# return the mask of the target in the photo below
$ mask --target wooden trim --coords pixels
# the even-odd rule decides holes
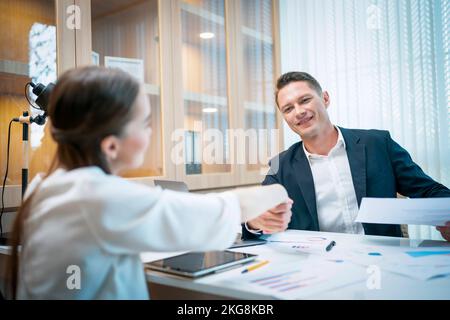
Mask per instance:
[[[20,207],[18,206],[16,207],[10,207],[6,208],[5,206],[4,212],[5,214],[8,213],[14,213],[18,211]]]
[[[29,64],[18,61],[6,60],[0,60],[0,73],[5,73],[14,75],[19,76],[28,77],[29,75]]]
[[[136,1],[129,3],[127,3],[120,7],[116,7],[116,9],[108,12],[108,13],[101,14],[97,16],[93,17],[96,19],[103,19],[103,18],[117,14],[129,9],[146,1],[147,0],[136,0]]]
[[[226,0],[226,30],[228,45],[228,92],[231,115],[230,127],[234,130],[244,128],[245,112],[243,106],[243,98],[241,82],[243,78],[242,76],[243,68],[242,42],[240,40],[240,15],[239,0]],[[242,169],[236,163],[237,151],[234,137],[230,137],[229,143],[230,149],[230,157],[234,163],[233,167],[234,171],[233,181],[233,185],[241,184]]]
[[[84,66],[92,64],[91,51],[92,53],[92,42],[91,19],[91,0],[74,0],[75,4],[80,7],[81,13],[81,29],[75,31],[75,59],[77,67]]]
[[[8,73],[0,72],[0,95],[19,96],[20,98],[24,97],[25,90],[23,85],[31,80],[28,76],[19,75],[12,73]]]
[[[182,115],[174,118],[174,130],[180,129],[184,129],[184,109],[183,86],[182,77],[175,77],[175,70],[183,70],[181,53],[182,52],[181,35],[181,22],[180,13],[181,7],[178,0],[170,0],[171,6],[172,37],[171,36],[172,44],[172,60],[173,69],[171,69],[172,83],[172,93],[174,110],[183,111],[178,113]],[[182,164],[175,164],[176,180],[185,181],[185,166]],[[193,188],[188,184],[189,189]],[[174,147],[173,143],[170,147]]]
[[[173,93],[174,89],[173,87],[175,79],[179,79],[175,75],[173,56],[173,40],[172,5],[172,1],[160,0],[158,2],[159,39],[160,61],[160,80],[161,86],[160,97],[161,113],[162,129],[163,177],[172,180],[176,180],[176,169],[175,165],[171,160],[171,152],[174,144],[171,140],[171,133],[174,132],[175,124],[175,106]],[[151,177],[152,180],[159,178],[157,177]]]
[[[280,33],[280,14],[279,10],[280,6],[279,0],[272,0],[273,6],[273,32],[274,54],[274,84],[275,84],[282,71],[281,68],[281,51],[280,38],[281,40]],[[277,124],[279,131],[279,141],[280,153],[284,148],[284,134],[283,125],[284,121],[283,117],[281,113],[278,109],[276,110],[277,116]]]
[[[245,129],[245,111],[244,107],[245,95],[243,91],[245,87],[242,83],[243,79],[245,79],[244,74],[244,68],[240,67],[244,65],[244,46],[241,33],[242,20],[239,0],[232,0],[235,14],[233,23],[234,27],[233,34],[234,32],[236,64],[234,77],[238,80],[235,83],[236,89],[235,94],[235,98],[237,101],[236,106],[236,128]],[[241,164],[236,166],[236,170],[238,173],[238,177],[235,182],[238,184],[243,184],[247,183],[246,165]],[[234,154],[236,158],[236,147],[233,142],[234,148]]]
[[[67,16],[66,12],[68,7],[75,4],[75,0],[55,0],[56,13],[57,33],[57,65],[58,75],[61,75],[63,72],[76,66],[75,43],[75,30],[70,30],[67,26],[66,22]]]

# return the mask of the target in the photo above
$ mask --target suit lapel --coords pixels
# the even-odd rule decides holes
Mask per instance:
[[[360,206],[362,198],[366,196],[366,154],[365,145],[361,143],[359,138],[349,129],[340,128],[342,134],[344,138],[346,145],[346,149],[350,167],[353,183],[357,199],[358,205]]]
[[[314,224],[314,228],[319,232],[319,225],[317,211],[316,198],[315,193],[314,182],[311,169],[307,158],[304,152],[303,147],[303,142],[301,142],[296,155],[295,175],[298,184],[301,190],[303,197],[305,201],[310,215]]]

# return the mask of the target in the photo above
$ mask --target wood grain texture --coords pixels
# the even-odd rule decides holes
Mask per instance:
[[[29,65],[29,35],[33,24],[38,23],[49,25],[56,25],[55,0],[1,0],[0,5],[0,19],[2,26],[0,30],[0,60],[9,61],[12,66]],[[3,179],[6,168],[7,133],[10,120],[21,115],[23,111],[28,111],[29,107],[24,95],[26,83],[31,80],[27,76],[15,74],[14,69],[7,72],[0,73],[0,174]],[[14,122],[11,128],[11,141],[9,171],[7,182],[5,206],[17,206],[20,202],[20,187],[16,187],[21,184],[21,171],[23,162],[22,125]],[[47,131],[39,146],[36,150],[29,147],[29,163],[30,177],[34,176],[36,172],[45,171],[53,156],[55,146]],[[30,139],[32,139],[34,130],[30,129]]]

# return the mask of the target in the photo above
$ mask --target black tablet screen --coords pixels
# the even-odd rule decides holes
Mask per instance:
[[[256,255],[243,253],[227,251],[213,251],[209,252],[192,252],[150,263],[153,265],[174,270],[178,270],[188,272],[195,272],[232,262],[247,259]]]

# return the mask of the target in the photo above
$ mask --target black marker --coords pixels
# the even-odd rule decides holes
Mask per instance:
[[[331,241],[329,245],[326,247],[326,251],[328,252],[332,250],[331,249],[336,245],[336,242],[335,241]]]

